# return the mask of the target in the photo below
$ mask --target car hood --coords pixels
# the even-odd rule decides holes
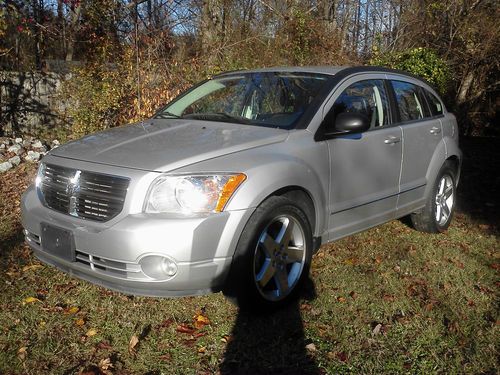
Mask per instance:
[[[169,171],[201,161],[247,149],[284,141],[287,137],[288,131],[284,130],[231,123],[169,119],[155,119],[108,130],[90,135],[63,145],[51,151],[50,155],[109,165],[161,172]]]

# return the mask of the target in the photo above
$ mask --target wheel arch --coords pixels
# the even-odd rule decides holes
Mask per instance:
[[[427,183],[424,196],[428,198],[428,195],[432,193],[433,186],[436,179],[442,167],[447,159],[447,150],[445,142],[442,140],[438,145],[435,150],[428,167],[426,175],[426,179]]]
[[[268,195],[266,198],[267,199],[272,196],[283,196],[291,200],[299,205],[304,212],[308,218],[310,222],[312,233],[316,233],[316,225],[318,212],[311,194],[308,190],[302,187],[295,185],[291,185],[279,189]]]

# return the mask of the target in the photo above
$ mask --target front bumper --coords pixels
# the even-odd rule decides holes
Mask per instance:
[[[43,206],[38,198],[35,189],[32,185],[25,193],[22,200],[22,222],[25,229],[26,241],[39,259],[77,277],[108,288],[129,294],[152,296],[174,296],[195,295],[218,291],[223,284],[232,261],[232,257],[241,233],[253,209],[233,211],[210,215],[189,217],[180,215],[150,215],[142,213],[122,215],[111,223],[98,223],[69,216],[49,209]],[[41,227],[42,222],[72,232],[76,253],[76,262],[68,261],[47,252],[42,247],[43,241]],[[177,272],[172,276],[151,277],[144,272],[140,261],[145,257],[154,255],[166,257],[175,263]]]

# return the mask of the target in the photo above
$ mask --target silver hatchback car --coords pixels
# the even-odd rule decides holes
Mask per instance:
[[[312,254],[323,244],[409,214],[416,229],[428,232],[446,231],[452,219],[462,156],[458,146],[458,132],[456,120],[432,88],[420,79],[398,71],[375,67],[292,67],[230,72],[218,75],[195,86],[175,99],[149,120],[87,136],[52,150],[41,162],[35,184],[26,191],[21,202],[26,240],[38,258],[72,275],[124,293],[152,296],[192,295],[221,290],[238,301],[242,307],[269,308],[279,306],[293,298],[308,273]]]

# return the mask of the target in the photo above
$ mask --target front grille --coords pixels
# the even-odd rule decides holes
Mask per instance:
[[[79,218],[103,222],[111,219],[119,214],[122,210],[129,183],[128,178],[85,171],[50,164],[46,164],[41,167],[38,186],[44,204],[51,209]]]

